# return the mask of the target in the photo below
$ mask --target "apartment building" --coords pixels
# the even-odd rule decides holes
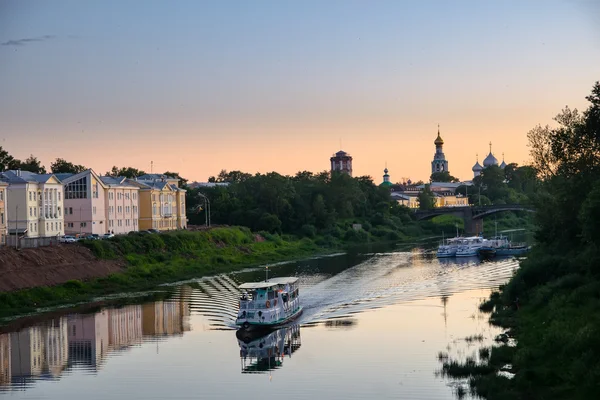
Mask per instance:
[[[4,182],[5,181],[0,180],[0,245],[6,244],[7,226],[7,211],[6,207],[7,201],[7,193],[8,183]]]
[[[7,213],[7,233],[16,234],[28,238],[49,237],[60,236],[64,234],[63,197],[63,186],[59,179],[53,174],[37,174],[26,171],[12,170],[0,173],[0,179],[9,184],[6,191]]]
[[[65,202],[65,233],[70,234],[96,234],[101,235],[107,233],[120,234],[138,230],[138,187],[127,183],[125,178],[99,176],[93,170],[89,169],[78,174],[57,174],[64,184]]]
[[[140,188],[136,185],[131,183],[129,179],[122,177],[114,177],[102,176],[101,179],[106,188],[105,194],[106,204],[106,217],[109,231],[114,234],[122,234],[140,230],[139,223],[140,212],[139,208],[140,202],[139,194]]]
[[[140,229],[144,230],[148,229],[167,230],[185,229],[187,226],[187,220],[185,206],[185,190],[178,187],[179,180],[165,175],[157,174],[148,174],[129,181],[140,188],[139,194],[140,198]]]

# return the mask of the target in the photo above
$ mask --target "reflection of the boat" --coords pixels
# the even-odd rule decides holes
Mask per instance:
[[[459,265],[463,266],[471,264],[479,264],[480,262],[479,258],[476,256],[471,256],[467,257],[447,258],[439,258],[438,261],[441,265],[450,266],[455,265]]]
[[[271,332],[263,336],[248,336],[248,334],[237,330],[236,335],[240,349],[240,354],[242,369],[242,373],[259,373],[266,372],[281,367],[283,360],[286,356],[290,357],[301,346],[300,329],[299,325],[295,324]]]

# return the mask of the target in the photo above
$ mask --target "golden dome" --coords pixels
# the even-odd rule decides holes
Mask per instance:
[[[444,143],[444,142],[440,135],[439,131],[438,130],[438,135],[434,142],[434,143],[436,146],[441,145],[445,144]]]

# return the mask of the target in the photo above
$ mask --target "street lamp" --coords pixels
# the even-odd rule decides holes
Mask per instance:
[[[205,206],[205,226],[209,227],[211,225],[210,216],[210,202],[207,196],[199,192],[197,194],[202,197],[204,198]]]

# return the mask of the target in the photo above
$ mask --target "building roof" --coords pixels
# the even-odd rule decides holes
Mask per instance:
[[[472,167],[472,171],[474,171],[474,172],[483,170],[483,167],[479,164],[478,160],[475,165]]]
[[[231,184],[228,182],[193,182],[187,185],[188,186],[192,188],[205,187],[227,186]]]
[[[435,138],[434,144],[437,146],[443,145],[444,143],[443,139],[441,138],[439,130],[438,129],[438,134],[436,140]]]
[[[0,173],[6,182],[10,184],[29,183],[27,182],[40,183],[45,183],[53,177],[60,181],[54,174],[37,174],[27,171],[15,170],[3,171],[5,172]]]
[[[492,153],[490,152],[483,162],[483,166],[486,167],[493,165],[498,165],[498,161]]]
[[[504,169],[506,166],[507,165],[504,160],[503,160],[501,164],[500,163],[500,168]]]
[[[267,288],[279,285],[292,284],[298,281],[298,278],[294,277],[280,277],[278,278],[272,278],[266,281],[260,282],[251,282],[245,283],[239,286],[240,289],[256,289]]]
[[[341,150],[337,152],[331,157],[334,158],[341,158],[346,157],[351,158],[351,155],[346,152],[342,150]]]
[[[139,186],[131,183],[133,181],[125,177],[102,176],[99,176],[100,181],[105,185],[106,185],[110,187],[120,187],[139,188]]]
[[[176,178],[174,178],[164,174],[145,174],[138,177],[137,176],[137,180],[144,181],[165,180],[179,180]]]
[[[70,173],[55,173],[54,175],[62,182],[63,180],[75,175],[76,174]]]

